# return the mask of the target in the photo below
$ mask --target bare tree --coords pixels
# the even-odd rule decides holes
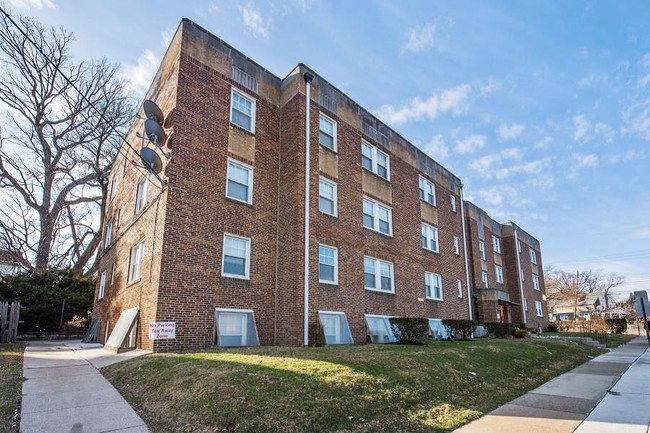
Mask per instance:
[[[8,251],[23,268],[38,270],[71,266],[77,274],[92,271],[96,264],[96,254],[101,238],[102,210],[107,194],[107,175],[121,143],[119,131],[124,131],[130,122],[134,110],[123,83],[116,78],[117,66],[103,61],[74,64],[69,55],[69,46],[73,39],[71,34],[62,29],[47,28],[28,18],[17,19],[25,35],[3,16],[0,20],[0,107],[3,116],[0,125],[0,248]]]

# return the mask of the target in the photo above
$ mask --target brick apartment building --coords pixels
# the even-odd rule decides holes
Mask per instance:
[[[306,66],[299,63],[284,79],[276,76],[186,18],[180,24],[147,95],[165,114],[163,125],[168,138],[157,151],[164,164],[158,177],[131,163],[139,156],[124,145],[111,173],[94,315],[99,321],[99,340],[112,348],[138,347],[160,351],[223,345],[300,345],[319,341],[333,344],[392,341],[388,316],[415,316],[433,319],[476,318],[472,287],[478,287],[476,272],[483,265],[476,261],[474,244],[481,236],[471,224],[483,210],[463,201],[462,183],[457,177],[385,125]],[[493,273],[489,285],[508,293],[510,305],[520,303],[522,289],[530,304],[544,293],[538,242],[513,225],[498,226],[504,253],[499,259],[508,281],[498,286]],[[144,120],[136,119],[126,139],[136,147],[157,148],[142,136]],[[533,247],[539,265],[531,264],[528,254],[520,254],[520,266],[515,265],[514,240],[518,235],[523,248]],[[530,293],[532,272],[539,276],[540,292]],[[516,269],[525,271],[524,289],[517,288]],[[544,321],[529,311],[526,317],[533,323]],[[521,310],[512,310],[512,320],[521,320]]]

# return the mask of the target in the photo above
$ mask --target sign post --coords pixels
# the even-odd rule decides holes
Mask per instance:
[[[634,293],[635,297],[635,311],[637,315],[643,317],[644,323],[644,328],[648,342],[650,348],[650,330],[648,324],[648,312],[650,312],[650,303],[648,299],[648,291],[637,291]]]

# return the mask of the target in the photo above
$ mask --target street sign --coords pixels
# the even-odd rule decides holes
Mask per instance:
[[[634,291],[634,299],[635,311],[636,315],[640,317],[644,317],[648,314],[650,314],[650,302],[648,296],[648,291]]]
[[[150,322],[149,325],[149,339],[154,340],[175,339],[176,322]]]

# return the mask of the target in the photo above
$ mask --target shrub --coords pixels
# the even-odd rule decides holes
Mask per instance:
[[[524,322],[515,322],[512,324],[514,328],[525,330],[528,328]]]
[[[398,317],[394,318],[389,318],[391,327],[395,336],[399,342],[408,343],[420,343],[427,339],[429,331],[429,322],[427,318],[404,317]]]
[[[527,335],[527,331],[523,329],[517,328],[516,328],[512,330],[512,333],[513,337],[518,338],[525,338]]]
[[[620,319],[607,319],[605,320],[609,328],[610,332],[618,334],[622,334],[626,332],[627,328],[627,321],[624,317]]]
[[[514,328],[513,324],[509,323],[492,322],[488,323],[483,324],[488,328],[488,333],[498,338],[503,338],[507,335],[511,334]]]
[[[558,324],[554,322],[550,322],[546,328],[546,332],[558,332],[560,327],[559,326]]]
[[[450,336],[452,336],[457,339],[459,335],[461,339],[466,340],[470,338],[477,325],[477,321],[472,320],[448,319],[442,321]]]

